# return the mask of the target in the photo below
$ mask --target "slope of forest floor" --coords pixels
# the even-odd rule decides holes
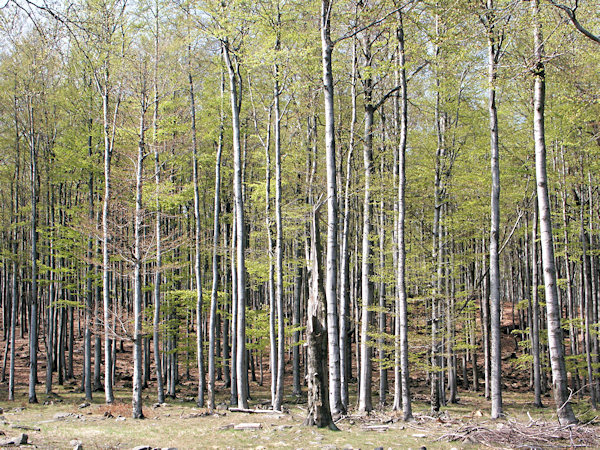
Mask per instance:
[[[86,448],[106,449],[145,446],[152,448],[320,448],[338,449],[361,448],[422,448],[463,449],[487,447],[498,448],[555,448],[596,447],[599,428],[594,425],[595,416],[583,401],[576,405],[580,420],[589,422],[583,427],[559,427],[549,398],[544,399],[549,408],[533,408],[531,396],[520,393],[504,393],[505,418],[494,422],[489,417],[489,403],[479,393],[462,392],[459,404],[445,406],[440,417],[432,417],[425,401],[415,401],[415,422],[405,423],[389,409],[375,411],[369,416],[360,416],[352,412],[338,421],[339,432],[304,426],[305,404],[297,403],[296,397],[288,396],[283,414],[231,412],[225,405],[227,391],[221,390],[218,396],[219,406],[213,415],[196,406],[193,398],[195,387],[193,382],[183,383],[177,397],[162,405],[153,404],[154,391],[145,390],[144,420],[131,420],[131,391],[120,386],[115,392],[116,402],[111,405],[104,405],[103,393],[97,391],[91,404],[85,403],[76,383],[70,382],[56,388],[51,396],[39,395],[40,404],[28,405],[26,386],[19,385],[15,402],[6,402],[6,388],[2,387],[1,404],[4,410],[0,423],[0,429],[8,438],[27,432],[31,444],[38,448],[72,448],[79,442]],[[268,396],[268,386],[254,386],[251,408],[262,408]],[[238,430],[233,427],[242,424],[256,424],[257,429]]]

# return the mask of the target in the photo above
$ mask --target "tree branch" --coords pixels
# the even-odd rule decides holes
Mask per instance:
[[[575,8],[571,8],[567,6],[556,2],[556,0],[548,0],[552,5],[564,11],[577,30],[589,39],[600,45],[600,35],[595,35],[581,25],[576,16]]]

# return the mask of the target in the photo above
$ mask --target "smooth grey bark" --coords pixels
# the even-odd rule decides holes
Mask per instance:
[[[34,112],[30,97],[27,101],[29,121],[28,143],[30,148],[31,164],[31,279],[29,330],[29,403],[37,403],[37,399],[35,387],[37,380],[38,326],[38,311],[37,256],[37,242],[38,234],[37,225],[38,179],[37,156],[37,140],[35,135]]]
[[[56,309],[54,304],[56,296],[55,275],[55,251],[54,247],[55,211],[54,206],[55,200],[54,189],[49,195],[50,199],[49,216],[50,225],[49,256],[49,265],[50,269],[48,290],[47,337],[46,348],[47,352],[46,375],[46,395],[52,392],[54,364],[54,344],[55,322],[55,311]],[[85,359],[84,355],[84,377],[86,376]],[[91,281],[91,274],[87,281],[88,287]]]
[[[11,304],[10,337],[10,351],[9,374],[8,397],[8,401],[14,401],[15,375],[15,359],[16,327],[18,303],[17,268],[18,240],[18,230],[15,225],[11,234],[12,240],[12,249],[13,253],[11,267]],[[19,193],[17,188],[20,174],[20,141],[17,99],[15,95],[14,99],[15,129],[15,149],[16,153],[15,166],[15,171],[13,185],[13,199],[14,205],[12,209],[11,221],[14,226],[19,220]]]
[[[111,164],[116,128],[116,118],[118,113],[120,101],[120,94],[116,100],[113,113],[112,130],[109,115],[110,89],[108,61],[104,61],[104,84],[102,88],[98,82],[102,96],[103,118],[104,156],[104,193],[102,215],[102,253],[103,263],[102,267],[103,307],[105,356],[104,385],[106,403],[110,404],[114,401],[112,372],[113,362],[111,348],[110,309],[110,261],[109,242],[110,238],[109,221],[109,212],[111,192]]]
[[[142,357],[142,316],[143,304],[142,281],[142,260],[141,241],[142,213],[143,162],[145,158],[145,115],[147,107],[145,92],[142,92],[139,133],[138,150],[136,168],[136,184],[134,230],[134,297],[133,302],[134,324],[133,376],[132,385],[132,416],[135,420],[143,418],[142,405],[142,366],[143,362]]]
[[[210,306],[209,329],[209,344],[208,367],[209,380],[208,387],[208,408],[212,411],[215,407],[215,358],[216,336],[217,309],[218,297],[219,261],[218,249],[219,241],[219,220],[220,200],[221,178],[221,158],[223,146],[224,121],[223,112],[224,78],[223,73],[221,73],[220,93],[221,95],[219,136],[217,146],[217,151],[215,163],[215,183],[214,206],[213,233],[212,278],[212,282]]]
[[[502,372],[500,319],[501,315],[500,273],[498,247],[500,220],[500,178],[499,159],[498,122],[496,102],[496,92],[497,68],[500,56],[500,44],[498,40],[498,34],[493,0],[487,0],[485,15],[481,17],[487,31],[488,41],[488,111],[489,115],[491,170],[492,182],[490,210],[491,214],[490,237],[490,326],[491,348],[491,416],[493,420],[502,416],[502,393],[501,372]]]
[[[92,401],[92,387],[91,336],[93,296],[93,274],[94,268],[91,262],[87,265],[86,284],[86,303],[84,313],[84,356],[83,379],[84,390],[86,401]],[[94,221],[94,178],[93,171],[90,170],[88,181],[89,201],[89,215],[90,225]],[[92,118],[88,122],[88,156],[91,160],[93,154],[92,143]],[[50,304],[49,313],[49,340],[50,348],[47,354],[52,355],[51,345],[54,321],[52,318],[52,304]],[[88,250],[87,254],[89,261],[93,261],[94,248],[94,239],[91,235],[88,241]],[[47,368],[50,367],[50,373],[48,377],[51,383],[52,374],[51,371],[52,365],[50,356],[47,360]],[[51,250],[51,267],[54,263],[53,260],[54,256]],[[50,294],[49,301],[53,302],[53,295]],[[54,290],[54,283],[50,283],[53,290]],[[51,274],[51,280],[55,276]]]
[[[406,212],[405,194],[406,186],[406,154],[408,127],[408,99],[405,60],[405,39],[402,16],[402,11],[397,12],[398,23],[396,31],[398,44],[398,79],[400,87],[400,96],[398,158],[398,212],[396,236],[397,244],[397,276],[395,308],[395,363],[394,367],[395,381],[395,389],[393,407],[394,411],[402,408],[404,421],[412,420],[412,413],[408,353],[408,320],[406,282],[405,275],[406,269],[405,220]]]
[[[373,83],[370,71],[372,60],[370,37],[364,37],[363,50],[365,58],[365,73],[363,77],[364,101],[364,126],[363,149],[364,182],[362,240],[361,283],[362,287],[361,344],[359,403],[358,408],[359,412],[370,412],[372,408],[372,397],[371,393],[372,377],[372,363],[371,359],[372,349],[370,341],[369,330],[372,314],[371,308],[373,303],[373,288],[371,279],[373,270],[371,258],[372,252],[370,239],[371,227],[371,181],[373,161],[373,131],[374,107],[372,103]]]
[[[300,365],[300,332],[301,302],[303,286],[304,271],[302,266],[299,263],[298,265],[294,282],[294,288],[292,314],[292,326],[294,330],[292,338],[293,388],[293,395],[297,396],[301,396]],[[301,249],[299,244],[297,244],[296,254],[296,258],[299,262],[301,258]]]
[[[242,151],[240,137],[240,114],[241,100],[240,83],[238,62],[230,52],[229,43],[225,40],[223,44],[223,53],[229,76],[232,119],[234,166],[234,193],[236,232],[237,280],[237,356],[236,360],[237,368],[237,390],[238,406],[242,408],[248,408],[248,382],[246,342],[246,320],[245,316],[246,298],[245,243],[246,239],[242,178]]]
[[[355,128],[357,120],[357,95],[356,91],[357,77],[357,48],[355,37],[352,43],[352,67],[351,90],[351,102],[352,106],[347,160],[346,165],[346,176],[344,196],[344,209],[342,238],[340,256],[340,290],[339,333],[340,371],[340,392],[342,407],[347,410],[349,401],[350,347],[349,339],[350,323],[350,267],[349,263],[350,253],[348,249],[350,220],[350,192],[352,169],[352,162],[355,146]]]
[[[326,279],[325,291],[327,306],[326,311],[327,317],[329,376],[330,402],[331,412],[334,416],[343,413],[344,409],[341,399],[339,335],[339,321],[337,303],[338,239],[338,205],[335,130],[334,101],[334,92],[332,60],[333,43],[331,39],[331,24],[332,0],[322,0],[320,22],[322,69],[324,92],[325,129],[326,171],[327,177],[327,203],[328,207],[327,226]]]
[[[201,232],[201,227],[200,204],[197,146],[196,125],[196,110],[193,78],[191,68],[191,50],[188,46],[189,65],[188,70],[188,75],[191,115],[191,121],[193,168],[195,234],[195,248],[194,269],[196,293],[197,349],[197,355],[198,377],[199,379],[197,403],[199,407],[204,407],[205,381],[203,348],[202,315],[202,290],[201,269],[202,259],[200,250]]]
[[[538,213],[537,198],[534,198],[534,210],[531,240],[532,284],[532,290],[531,294],[532,304],[532,316],[531,335],[532,345],[533,367],[534,395],[534,405],[537,407],[542,407],[541,394],[541,374],[539,332],[539,311],[538,288],[539,282],[537,237],[538,239]]]
[[[276,397],[272,407],[276,410],[281,410],[284,392],[285,344],[283,285],[283,231],[281,205],[282,188],[281,183],[281,120],[280,97],[281,91],[279,77],[280,79],[279,67],[276,61],[274,65],[274,107],[275,115],[274,128],[275,150],[275,209],[276,231],[276,274],[277,278],[275,291],[277,310],[277,374]],[[279,9],[279,2],[277,2],[276,37],[275,50],[277,59],[277,54],[280,50],[280,35],[281,17]]]
[[[37,139],[35,133],[35,129],[33,105],[31,105],[31,98],[27,97],[28,123],[29,128],[28,137],[28,141],[31,158],[31,282],[29,322],[29,403],[37,403],[37,396],[35,390],[35,385],[37,382],[37,363],[38,341],[38,309],[37,258],[37,241],[38,237],[37,222],[38,183],[37,154]]]
[[[377,318],[379,335],[377,339],[379,366],[379,405],[382,409],[385,405],[388,388],[388,371],[384,361],[386,356],[385,341],[384,336],[386,332],[386,283],[383,277],[380,278],[378,290],[378,303],[379,309]],[[385,202],[383,197],[380,199],[378,232],[379,236],[379,273],[383,274],[385,270],[385,227],[386,223]],[[380,180],[382,187],[384,184],[383,176],[385,167],[385,158],[383,154],[380,158]],[[385,127],[385,116],[382,110],[382,133],[385,137],[387,133]]]
[[[597,408],[596,390],[594,388],[594,380],[592,364],[592,337],[590,331],[590,323],[592,319],[592,305],[593,301],[592,286],[592,271],[589,250],[590,245],[586,227],[584,211],[585,207],[585,193],[582,187],[579,194],[580,218],[580,241],[582,249],[581,264],[582,281],[581,292],[582,305],[581,310],[584,317],[584,340],[588,381],[588,388],[590,395],[590,402],[593,408]]]
[[[234,203],[233,212],[231,244],[231,315],[232,317],[231,324],[231,394],[230,401],[231,405],[237,406],[237,320],[238,302],[237,299],[237,280],[236,257],[235,259],[237,242],[236,241],[237,229],[235,217],[236,217],[235,206]]]
[[[544,51],[541,27],[539,23],[538,0],[532,0],[532,12],[534,43],[534,64],[533,68],[534,86],[534,113],[533,122],[535,147],[536,179],[539,211],[540,217],[540,231],[545,292],[549,352],[553,379],[553,391],[559,422],[564,425],[576,423],[577,421],[571,406],[564,355],[563,338],[560,322],[561,316],[557,291],[550,206],[546,165],[546,152],[544,122],[545,88],[546,75],[543,60]]]
[[[154,13],[155,23],[155,28],[153,80],[154,99],[153,120],[153,135],[155,182],[155,205],[156,209],[155,224],[156,258],[153,297],[154,304],[153,321],[153,350],[155,366],[155,372],[157,380],[157,403],[165,403],[165,395],[164,382],[162,370],[162,361],[160,349],[160,332],[161,297],[162,261],[162,244],[161,215],[160,194],[161,170],[158,139],[159,98],[158,81],[159,41],[160,33],[159,10],[160,1],[156,0]]]

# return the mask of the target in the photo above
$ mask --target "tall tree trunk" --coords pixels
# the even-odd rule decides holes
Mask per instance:
[[[349,203],[352,168],[352,161],[355,145],[354,133],[357,120],[357,95],[356,91],[357,73],[356,39],[354,37],[352,47],[352,63],[351,96],[352,107],[346,171],[346,178],[344,196],[344,210],[342,240],[340,256],[340,269],[341,273],[340,280],[340,297],[341,295],[339,317],[340,323],[339,334],[340,370],[340,395],[343,408],[347,411],[349,399],[349,395],[350,353],[350,288],[350,253],[348,249],[349,245],[350,207]]]
[[[223,44],[223,52],[226,66],[228,70],[230,85],[230,95],[232,115],[233,146],[234,158],[234,190],[236,233],[237,275],[237,368],[237,388],[238,406],[242,408],[248,408],[248,381],[246,339],[246,320],[245,316],[246,298],[245,242],[246,238],[242,178],[242,151],[240,137],[240,120],[241,92],[238,92],[239,82],[238,62],[233,60],[230,52],[229,45],[226,40]]]
[[[312,211],[311,226],[311,285],[307,311],[307,363],[308,373],[307,377],[308,383],[308,412],[304,425],[315,426],[322,428],[327,427],[333,430],[337,430],[330,411],[329,399],[326,355],[327,351],[327,325],[325,293],[323,288],[321,262],[321,249],[319,225],[319,213],[317,207]]]
[[[327,316],[328,348],[330,400],[331,413],[337,416],[345,411],[341,401],[339,337],[339,321],[337,307],[337,282],[338,244],[337,240],[338,228],[337,172],[336,165],[335,125],[334,106],[334,92],[332,62],[332,56],[333,44],[330,33],[330,23],[333,0],[322,0],[320,24],[322,55],[322,64],[324,91],[325,133],[328,217],[327,222],[326,283],[325,292],[327,305],[326,312]]]
[[[220,94],[221,92],[220,119],[220,124],[215,165],[215,183],[214,206],[213,234],[212,281],[209,326],[209,341],[208,370],[209,375],[208,392],[208,408],[212,411],[215,407],[215,360],[216,332],[218,293],[219,263],[218,249],[219,239],[219,221],[220,199],[221,173],[221,158],[223,146],[224,121],[223,112],[224,78],[221,72]]]
[[[104,85],[102,89],[103,119],[104,149],[104,192],[102,218],[102,229],[103,281],[103,306],[105,353],[105,369],[104,373],[105,383],[105,399],[107,404],[111,404],[114,400],[112,377],[112,371],[113,363],[111,349],[110,306],[110,261],[109,242],[110,238],[109,223],[109,210],[111,191],[111,163],[114,141],[116,115],[118,111],[120,99],[117,99],[114,110],[112,128],[112,133],[110,128],[109,109],[109,73],[108,62],[104,62]]]
[[[275,402],[273,404],[274,410],[281,410],[283,399],[284,389],[285,349],[283,285],[283,231],[281,207],[281,136],[280,85],[279,81],[280,75],[277,61],[274,65],[274,100],[275,120],[274,124],[275,144],[275,206],[276,234],[276,271],[277,279],[275,292],[276,296],[278,333],[277,342],[278,346],[277,351],[277,385]],[[277,54],[280,50],[280,35],[281,17],[279,9],[279,2],[277,2],[276,37],[275,50],[277,59]],[[336,345],[334,348],[338,350]]]
[[[395,391],[393,409],[397,411],[401,407],[403,411],[403,421],[412,420],[412,413],[408,353],[408,321],[405,271],[406,267],[405,218],[406,157],[408,122],[408,100],[405,62],[405,44],[402,12],[398,11],[397,15],[398,19],[397,33],[398,47],[398,77],[401,88],[400,93],[400,132],[398,146],[398,202],[397,239],[398,252],[397,261],[397,289],[395,307],[395,363],[394,367],[395,377]]]
[[[161,307],[161,293],[160,295],[162,272],[162,246],[161,223],[160,186],[160,180],[161,168],[159,156],[158,129],[159,100],[158,81],[159,40],[160,32],[159,11],[160,1],[156,0],[154,13],[155,23],[155,47],[153,75],[154,104],[153,115],[153,134],[155,181],[155,205],[156,209],[155,226],[156,256],[156,264],[153,297],[154,302],[153,323],[153,349],[157,382],[157,399],[158,403],[165,403],[165,393],[163,376],[162,371],[162,361],[160,349],[160,335],[159,331]]]
[[[142,259],[141,242],[142,212],[142,190],[143,166],[145,147],[145,124],[146,102],[145,92],[142,93],[140,118],[138,151],[136,169],[136,194],[135,211],[134,234],[134,298],[133,302],[134,314],[134,339],[133,362],[134,366],[133,377],[132,408],[132,415],[134,419],[143,419],[142,400],[142,316],[143,303],[142,282]]]
[[[539,281],[537,249],[538,227],[538,215],[537,196],[534,200],[534,211],[532,229],[531,259],[532,263],[532,290],[531,294],[532,302],[532,323],[531,328],[532,344],[533,366],[534,392],[534,405],[537,407],[542,407],[541,394],[541,375],[539,335],[539,311],[538,288]]]
[[[372,408],[372,401],[371,388],[372,382],[371,339],[369,335],[369,329],[372,314],[371,310],[373,301],[372,271],[370,232],[371,234],[371,181],[373,161],[373,130],[374,108],[372,102],[373,84],[371,76],[371,42],[370,37],[364,37],[363,51],[365,56],[365,71],[363,83],[365,101],[363,158],[364,172],[363,224],[362,229],[362,262],[361,266],[362,276],[362,307],[360,375],[359,404],[358,408],[360,412],[370,412]]]
[[[546,154],[544,120],[545,94],[545,69],[543,61],[543,42],[538,13],[538,0],[532,0],[532,13],[534,37],[534,65],[533,69],[534,83],[534,116],[533,120],[534,130],[537,192],[540,218],[540,230],[545,291],[549,350],[553,381],[553,390],[557,411],[558,418],[561,424],[570,424],[578,422],[571,407],[570,398],[567,388],[568,384],[564,354],[563,339],[560,321],[561,312],[559,306],[554,257],[553,241],[546,164]]]
[[[500,274],[498,248],[498,243],[500,220],[500,179],[499,160],[498,123],[496,103],[496,92],[497,66],[500,55],[500,49],[497,40],[496,21],[493,0],[487,0],[485,19],[488,33],[488,97],[490,136],[491,168],[492,181],[491,198],[490,259],[490,287],[491,375],[491,418],[496,419],[502,415],[502,391],[501,374],[502,368],[500,319],[501,315]]]
[[[193,160],[194,206],[195,230],[195,250],[194,269],[196,288],[196,309],[197,331],[197,354],[198,376],[199,379],[197,403],[199,407],[204,407],[205,380],[203,348],[202,317],[202,294],[201,271],[202,258],[200,249],[201,231],[200,201],[199,188],[196,125],[196,111],[193,80],[191,68],[191,50],[188,46],[189,64],[188,71],[189,91],[190,95],[192,146]]]
[[[29,343],[29,362],[30,366],[29,375],[29,403],[37,403],[37,399],[35,387],[37,380],[37,362],[38,340],[38,305],[37,264],[37,237],[38,239],[37,224],[38,177],[37,160],[37,140],[35,135],[34,114],[33,106],[30,103],[32,99],[28,99],[29,127],[29,141],[31,160],[31,275],[32,279],[31,284],[30,316]]]

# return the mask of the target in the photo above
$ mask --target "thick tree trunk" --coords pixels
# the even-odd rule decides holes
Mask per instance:
[[[325,294],[322,281],[320,233],[318,227],[319,217],[318,210],[314,210],[312,214],[311,227],[311,285],[307,311],[307,348],[308,412],[304,425],[315,426],[322,428],[327,427],[333,430],[338,430],[331,416],[329,401],[327,370],[327,325]]]

